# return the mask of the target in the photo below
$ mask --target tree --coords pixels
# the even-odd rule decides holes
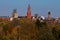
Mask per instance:
[[[60,40],[60,30],[59,30],[54,27],[52,30],[53,36],[57,39],[55,40]]]
[[[41,27],[42,27],[40,21],[37,19],[35,23],[38,28]]]

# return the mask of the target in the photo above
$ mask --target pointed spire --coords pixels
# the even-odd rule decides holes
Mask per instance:
[[[30,4],[28,4],[28,11],[30,8]]]
[[[28,19],[31,19],[32,15],[31,16],[31,11],[30,4],[28,4],[27,16]]]

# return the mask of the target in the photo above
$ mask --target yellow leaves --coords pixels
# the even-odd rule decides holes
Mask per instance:
[[[19,20],[19,23],[22,24],[25,22],[23,20]]]

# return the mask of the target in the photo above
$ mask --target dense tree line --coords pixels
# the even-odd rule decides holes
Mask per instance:
[[[0,40],[60,40],[60,25],[56,24],[58,25],[50,24],[48,22],[44,21],[42,22],[37,19],[36,21],[32,21],[31,19],[22,18],[19,20],[14,19],[13,21],[8,21],[0,20]],[[53,26],[54,26],[54,27],[53,28]],[[51,27],[51,28],[50,29],[50,27]]]

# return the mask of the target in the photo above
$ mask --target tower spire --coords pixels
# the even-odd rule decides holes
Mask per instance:
[[[27,16],[28,19],[31,19],[32,16],[31,11],[30,4],[28,4]]]

